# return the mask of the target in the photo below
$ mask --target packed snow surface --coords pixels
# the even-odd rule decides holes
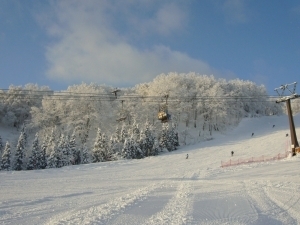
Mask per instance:
[[[290,144],[289,127],[287,116],[275,116],[273,117],[251,118],[243,120],[238,127],[221,135],[215,136],[212,140],[189,146],[182,146],[179,150],[139,160],[127,160],[66,167],[58,169],[50,169],[30,171],[0,171],[0,224],[11,225],[22,224],[26,225],[41,224],[67,224],[150,225],[168,224],[172,225],[191,224],[230,224],[269,225],[284,224],[300,224],[300,178],[299,174],[300,162],[300,156],[290,157],[277,161],[253,163],[221,168],[221,160],[266,156],[273,156],[279,153],[284,153]],[[294,119],[297,133],[300,134],[300,116],[296,115]],[[234,157],[230,155],[234,150]],[[190,158],[185,159],[188,153]]]

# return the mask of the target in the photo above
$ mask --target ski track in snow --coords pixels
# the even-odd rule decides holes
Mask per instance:
[[[265,181],[260,183],[256,182],[252,182],[252,184],[245,182],[246,190],[248,194],[251,198],[252,204],[256,206],[258,215],[267,215],[278,222],[273,224],[284,224],[295,225],[299,224],[299,211],[295,212],[294,206],[299,202],[300,194],[295,193],[290,191],[284,190],[283,185],[278,190],[278,186],[271,184],[270,181]]]
[[[192,210],[192,187],[190,182],[186,181],[174,181],[170,182],[161,182],[148,187],[140,188],[135,191],[118,198],[116,198],[105,204],[97,206],[93,206],[87,209],[76,211],[71,211],[63,213],[52,218],[50,220],[46,225],[68,225],[83,224],[87,225],[94,224],[109,224],[112,219],[118,217],[126,211],[126,209],[133,205],[138,204],[147,200],[151,194],[155,194],[158,189],[165,189],[169,192],[174,186],[176,188],[171,199],[167,203],[163,209],[149,218],[147,219],[141,218],[142,224],[149,225],[161,225],[165,224],[176,225],[187,224],[190,215],[189,214]],[[130,222],[130,218],[123,217],[120,224],[132,224],[137,222]],[[183,180],[187,178],[187,176],[183,176]],[[195,172],[191,174],[195,177]],[[133,218],[136,220],[139,218]],[[117,220],[116,218],[114,225]],[[173,178],[177,176],[172,176]],[[193,177],[188,178],[193,179]]]
[[[108,203],[98,206],[94,206],[87,209],[82,210],[73,212],[67,212],[58,216],[55,218],[50,220],[47,224],[50,225],[58,224],[62,225],[67,224],[105,224],[114,216],[119,214],[127,207],[133,204],[137,201],[141,201],[145,199],[149,195],[148,194],[164,184],[157,185],[157,184],[150,187],[145,187],[137,190],[133,192],[119,198],[114,199]]]
[[[176,194],[173,197],[164,208],[163,210],[158,213],[154,215],[142,224],[149,225],[163,225],[167,224],[178,225],[185,224],[190,221],[188,221],[190,215],[189,214],[192,210],[192,188],[190,183],[188,182],[182,182],[178,187]]]

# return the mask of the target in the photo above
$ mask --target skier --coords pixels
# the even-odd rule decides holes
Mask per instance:
[[[189,155],[187,153],[186,158],[187,160]]]
[[[234,151],[231,151],[231,155],[233,156],[234,155]]]

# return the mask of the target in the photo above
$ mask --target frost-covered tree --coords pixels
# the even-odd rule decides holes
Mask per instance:
[[[154,139],[154,144],[153,144],[151,153],[153,154],[150,154],[154,156],[159,154],[160,149],[158,140],[155,138]]]
[[[131,132],[133,139],[137,141],[138,140],[140,139],[140,130],[138,125],[135,120],[134,120],[131,130]]]
[[[168,137],[170,144],[169,149],[170,147],[171,151],[176,150],[179,145],[178,134],[178,132],[176,130],[176,125],[173,123],[171,128],[169,132],[168,131],[168,136],[170,137]]]
[[[170,149],[170,145],[169,134],[168,136],[169,132],[169,128],[168,123],[163,123],[162,125],[162,129],[160,139],[160,145],[162,149],[166,149],[168,150]]]
[[[41,162],[41,158],[40,153],[41,155],[41,150],[39,145],[39,141],[38,134],[36,134],[32,146],[32,153],[30,157],[27,165],[27,169],[30,170],[40,169],[41,168],[40,164]]]
[[[47,158],[47,167],[45,168],[57,168],[59,164],[59,158],[58,158],[59,156],[56,150],[58,148],[54,146],[54,147],[50,153],[50,154]]]
[[[32,107],[40,107],[41,103],[42,95],[37,95],[40,91],[44,91],[51,90],[47,87],[39,87],[35,84],[26,84],[24,87],[11,85],[7,91],[3,92],[1,96],[3,105],[2,109],[0,113],[1,117],[1,123],[18,128],[23,124],[25,120],[31,119],[30,111]]]
[[[82,149],[82,164],[86,164],[90,163],[90,154],[88,149],[86,145],[87,144],[83,144]]]
[[[11,151],[9,142],[6,142],[6,144],[2,155],[1,164],[1,169],[4,170],[10,170],[11,162]]]
[[[121,152],[122,157],[126,159],[130,159],[132,158],[131,147],[131,142],[130,138],[126,138]]]
[[[3,142],[1,136],[0,137],[0,154],[3,155],[1,154],[4,146],[3,147]]]
[[[17,145],[14,162],[13,169],[18,171],[23,169],[23,162],[25,147],[25,133],[22,131],[20,134]]]
[[[44,140],[48,142],[45,143],[47,147],[46,150],[46,157],[49,157],[52,152],[53,152],[56,145],[56,141],[57,133],[55,129],[52,129],[50,134],[51,135],[47,136],[48,137]]]
[[[26,130],[26,126],[27,125],[23,124],[21,130],[22,133],[23,131],[23,143],[24,147],[26,147],[28,140],[28,136]]]
[[[126,138],[123,146],[122,151],[121,153],[123,158],[128,159],[140,159],[144,157],[144,154],[140,148],[138,142],[137,143],[133,136],[129,137],[131,138]]]
[[[60,140],[58,146],[58,151],[61,156],[61,160],[59,168],[60,167],[67,166],[71,164],[71,162],[73,159],[73,155],[70,154],[69,139],[69,137],[62,134],[60,138]]]
[[[98,162],[103,162],[104,160],[104,155],[105,147],[107,147],[103,141],[103,135],[100,129],[101,128],[98,128],[97,132],[96,141],[95,139],[94,147],[92,151],[93,157],[93,163]]]
[[[71,158],[70,157],[71,163],[72,164],[79,164],[80,162],[80,150],[77,149],[76,139],[76,135],[74,131],[69,141],[69,146]]]
[[[115,138],[113,138],[115,142],[121,142],[121,131],[118,125],[117,125],[115,130],[114,137]]]
[[[155,137],[150,126],[150,124],[148,120],[147,119],[145,126],[145,130],[144,130],[142,135],[143,139],[141,142],[143,143],[144,151],[146,156],[156,155],[155,151],[154,153],[153,151],[153,147],[155,139]]]
[[[45,169],[47,166],[47,158],[46,154],[47,148],[48,138],[46,137],[41,146],[40,150],[39,159],[38,168],[41,169]]]
[[[47,168],[59,168],[63,166],[65,161],[64,160],[62,153],[64,145],[64,137],[62,134],[59,139],[59,141],[57,145],[52,145],[51,151],[49,156],[47,158]]]
[[[131,137],[131,148],[132,158],[135,159],[140,159],[145,157],[145,154],[144,153],[141,149],[139,144],[135,139],[135,137]]]
[[[128,137],[128,132],[125,124],[124,123],[121,129],[121,131],[120,138],[122,143],[124,143],[126,138]]]

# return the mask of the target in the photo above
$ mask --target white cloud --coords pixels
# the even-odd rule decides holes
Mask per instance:
[[[173,3],[163,4],[158,1],[145,1],[145,6],[139,5],[137,1],[133,0],[129,1],[106,1],[88,0],[84,1],[75,0],[71,1],[54,1],[53,11],[53,15],[47,28],[50,36],[55,38],[53,43],[47,47],[46,55],[49,65],[48,76],[53,79],[58,80],[64,80],[68,83],[77,82],[94,82],[120,86],[124,84],[130,85],[151,80],[160,73],[165,73],[173,71],[180,72],[188,72],[193,71],[205,74],[211,74],[212,70],[208,64],[200,60],[194,59],[184,53],[172,50],[168,47],[158,44],[142,49],[129,42],[131,35],[143,37],[145,31],[152,35],[159,35],[170,38],[172,34],[183,29],[187,19],[186,12],[181,9],[183,8]],[[135,7],[135,10],[145,10],[146,16],[140,11],[133,12],[131,7]],[[120,25],[126,26],[126,29]],[[137,29],[142,27],[145,29]]]

